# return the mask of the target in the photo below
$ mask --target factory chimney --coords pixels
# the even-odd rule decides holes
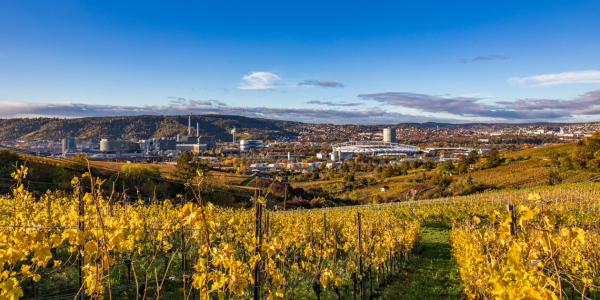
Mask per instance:
[[[235,125],[231,131],[230,129],[230,132],[233,136],[233,144],[235,147],[236,143],[236,130]]]
[[[199,122],[197,122],[197,137],[199,137]]]
[[[188,136],[191,136],[191,117],[192,113],[190,111],[190,115],[188,119]]]

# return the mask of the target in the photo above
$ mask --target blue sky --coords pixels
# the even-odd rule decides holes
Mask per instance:
[[[247,116],[325,123],[383,124],[407,122],[527,122],[542,121],[565,122],[599,121],[600,103],[600,4],[596,1],[471,1],[310,2],[274,1],[270,2],[226,1],[155,2],[151,1],[7,1],[0,3],[0,108],[1,118],[44,116],[72,117],[153,114],[216,113],[220,102],[224,114],[240,114],[243,105]]]

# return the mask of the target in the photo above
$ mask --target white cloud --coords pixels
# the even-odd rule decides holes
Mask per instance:
[[[267,89],[274,88],[274,82],[280,80],[280,77],[275,74],[268,72],[253,72],[252,74],[243,76],[242,80],[247,81],[241,85],[238,89]]]
[[[512,77],[507,80],[508,83],[514,84],[536,86],[546,86],[562,84],[583,83],[600,83],[600,71],[596,70],[589,70],[585,71],[566,72],[551,74],[537,75],[529,77]]]

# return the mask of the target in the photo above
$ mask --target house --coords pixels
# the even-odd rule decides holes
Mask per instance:
[[[440,157],[439,159],[435,159],[440,162],[451,161],[457,161],[460,159],[457,157]]]
[[[301,168],[303,167],[303,163],[288,163],[287,165],[287,169],[292,169]]]
[[[330,156],[328,154],[324,153],[317,153],[316,157],[318,158],[316,159],[326,159]]]
[[[259,172],[255,172],[249,176],[257,178],[271,179],[274,179],[275,177],[273,175],[265,173]]]
[[[381,191],[384,192],[389,190],[389,186],[382,186]]]

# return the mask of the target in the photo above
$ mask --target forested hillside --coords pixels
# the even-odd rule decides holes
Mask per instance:
[[[100,138],[113,139],[117,138],[130,139],[144,139],[167,136],[174,136],[178,134],[187,134],[188,116],[165,116],[143,115],[141,116],[97,117],[65,119],[57,118],[24,118],[0,119],[0,140],[11,140],[20,139],[25,140],[58,139],[68,136],[73,136],[81,139]],[[226,115],[192,115],[192,133],[196,134],[196,123],[200,123],[200,135],[213,135],[218,140],[229,140],[231,136],[228,132],[234,125],[240,131],[251,129],[268,131],[273,130],[280,130],[279,134],[288,135],[284,128],[276,125],[282,121]],[[278,135],[277,133],[268,133],[272,137]],[[289,124],[294,122],[285,122]]]

